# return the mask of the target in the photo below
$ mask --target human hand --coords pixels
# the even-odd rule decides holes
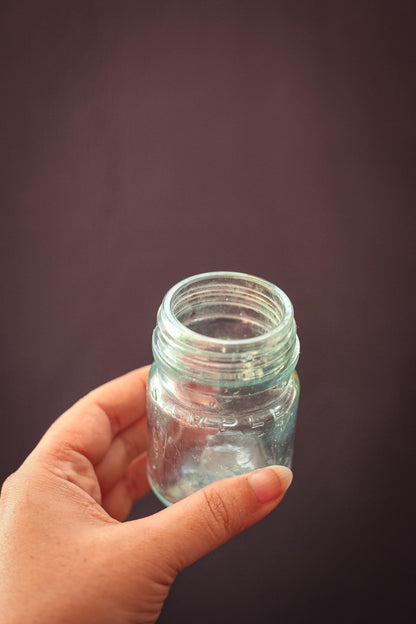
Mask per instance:
[[[0,496],[0,622],[5,624],[38,623],[104,624],[153,623],[157,619],[170,587],[179,571],[265,516],[279,503],[291,481],[291,470],[283,467],[264,468],[253,473],[216,482],[172,506],[149,517],[124,523],[132,504],[149,490],[146,474],[146,427],[145,408],[146,380],[149,367],[144,367],[108,383],[88,394],[56,420],[20,468],[5,481]]]

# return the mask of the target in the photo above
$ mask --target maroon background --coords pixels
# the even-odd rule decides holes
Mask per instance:
[[[296,443],[294,483],[282,506],[267,519],[184,572],[175,583],[160,621],[188,623],[263,622],[402,622],[411,587],[411,507],[414,446],[414,275],[413,257],[414,94],[412,83],[414,24],[411,3],[325,2],[1,2],[1,115],[2,317],[0,480],[16,469],[50,423],[77,398],[95,386],[151,359],[151,336],[157,308],[165,291],[179,279],[205,270],[232,269],[260,275],[283,287],[294,303],[302,350],[300,368],[302,391]],[[137,518],[161,507],[151,494],[133,510]]]

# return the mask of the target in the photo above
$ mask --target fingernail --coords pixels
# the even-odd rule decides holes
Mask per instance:
[[[257,498],[260,503],[266,503],[275,500],[285,493],[288,488],[289,487],[293,477],[292,471],[288,468],[283,466],[270,466],[254,472],[248,476],[248,481]]]

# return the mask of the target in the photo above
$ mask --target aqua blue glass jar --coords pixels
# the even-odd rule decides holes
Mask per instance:
[[[299,396],[299,381],[295,368],[299,354],[299,344],[291,302],[284,292],[270,282],[247,274],[232,272],[210,272],[190,277],[176,284],[165,296],[159,309],[153,337],[154,362],[148,378],[148,477],[153,490],[162,502],[169,505],[216,480],[244,473],[271,464],[291,466],[294,432]]]

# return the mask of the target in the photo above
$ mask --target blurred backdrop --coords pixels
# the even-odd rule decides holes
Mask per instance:
[[[202,623],[404,622],[415,558],[411,548],[415,418],[414,409],[415,334],[413,242],[414,110],[413,3],[228,1],[187,2],[93,1],[79,2],[1,2],[1,250],[2,256],[0,481],[17,468],[51,422],[83,394],[99,384],[151,360],[151,336],[158,307],[166,290],[180,279],[199,272],[223,269],[245,271],[268,279],[285,290],[294,304],[301,345],[300,373],[302,388],[295,452],[293,485],[283,504],[270,517],[185,571],[174,584],[159,622]],[[138,518],[161,508],[151,493],[131,513]]]

